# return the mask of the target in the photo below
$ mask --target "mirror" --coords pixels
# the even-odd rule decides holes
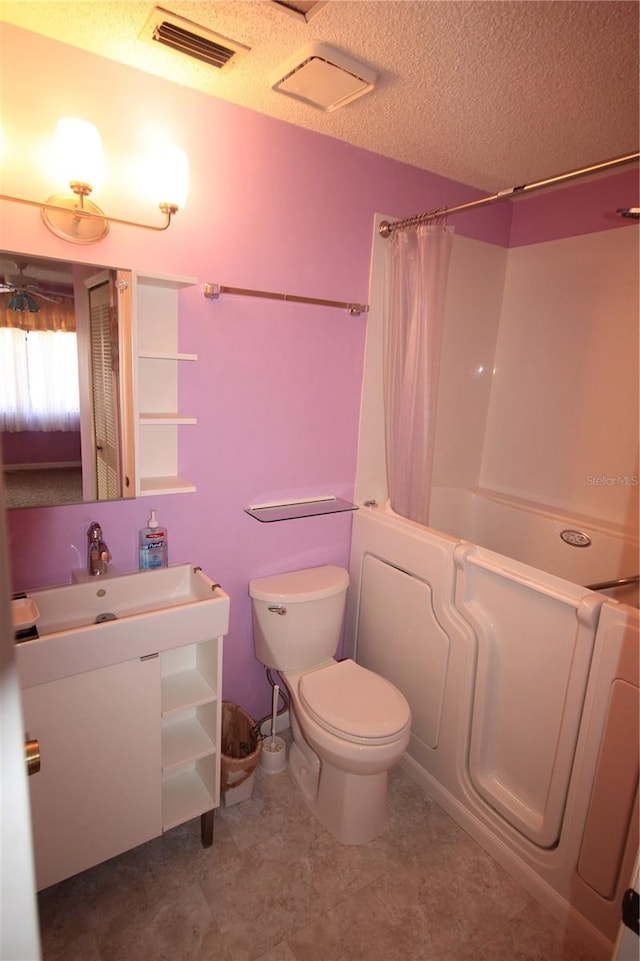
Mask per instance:
[[[0,437],[5,486],[5,506],[10,509],[118,499],[135,495],[129,457],[123,452],[127,421],[129,372],[122,369],[121,357],[130,357],[130,273],[125,271],[0,251],[0,381]]]

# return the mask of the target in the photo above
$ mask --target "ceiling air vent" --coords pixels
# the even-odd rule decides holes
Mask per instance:
[[[327,44],[321,43],[311,43],[298,54],[287,61],[271,78],[272,88],[276,91],[303,101],[324,111],[329,112],[341,107],[372,90],[377,79],[376,72]]]
[[[180,53],[210,65],[221,71],[227,70],[248,52],[250,48],[213,32],[193,22],[180,17],[160,7],[156,6],[140,34],[141,39],[162,44]]]

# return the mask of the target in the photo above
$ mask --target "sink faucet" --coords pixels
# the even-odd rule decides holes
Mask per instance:
[[[99,576],[107,574],[107,567],[108,563],[111,559],[111,554],[106,544],[103,540],[103,536],[101,526],[96,522],[92,522],[87,532],[88,540],[88,556],[87,571],[90,576]]]

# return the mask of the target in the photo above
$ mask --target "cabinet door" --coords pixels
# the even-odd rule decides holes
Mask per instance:
[[[41,771],[30,779],[37,886],[40,890],[161,834],[160,687],[159,657],[137,659],[22,690],[27,736],[40,740]]]

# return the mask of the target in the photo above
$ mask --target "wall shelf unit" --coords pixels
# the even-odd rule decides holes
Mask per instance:
[[[178,351],[179,290],[197,284],[197,278],[136,273],[133,279],[134,328],[136,343],[134,354],[134,381],[136,444],[136,496],[152,496],[157,494],[194,492],[196,486],[178,475],[179,432],[182,427],[197,424],[197,418],[178,410],[178,390],[180,370],[197,359],[197,354]]]
[[[263,523],[269,523],[358,510],[358,506],[334,495],[324,495],[316,498],[275,503],[252,505],[244,510],[246,514]]]

